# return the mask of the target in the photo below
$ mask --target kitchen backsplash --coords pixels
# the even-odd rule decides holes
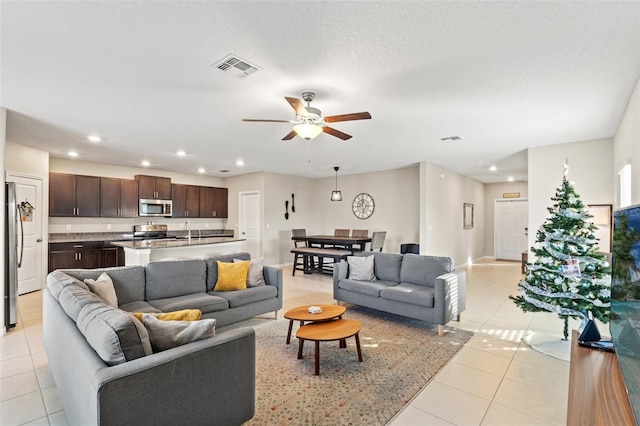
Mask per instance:
[[[192,230],[202,229],[200,230],[226,229],[227,219],[199,218],[190,219],[186,218],[129,218],[125,219],[115,218],[71,218],[51,217],[48,223],[48,231],[50,234],[65,233],[91,233],[133,232],[133,226],[152,222],[156,224],[166,224],[169,231],[181,231],[186,229],[185,225],[187,220],[190,222]]]

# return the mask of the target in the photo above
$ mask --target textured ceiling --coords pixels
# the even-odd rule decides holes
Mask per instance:
[[[8,109],[7,140],[49,151],[55,158],[75,149],[82,159],[137,167],[144,158],[152,162],[150,169],[192,173],[203,166],[212,177],[268,171],[311,177],[333,176],[336,164],[345,175],[402,167],[426,160],[485,182],[505,181],[507,175],[526,180],[526,147],[613,137],[640,73],[640,3],[635,1],[455,2],[307,2],[120,2],[30,2],[5,0],[0,3],[1,35],[0,105]],[[370,111],[372,120],[336,123],[331,126],[354,137],[346,142],[324,133],[309,143],[301,139],[281,140],[292,128],[289,123],[245,123],[241,118],[294,119],[294,113],[284,96],[300,97],[304,89],[317,92],[312,105],[327,115]],[[260,69],[242,80],[211,66],[232,52]],[[98,134],[105,140],[97,144],[86,140],[88,134]],[[441,138],[457,135],[463,140],[444,143]],[[487,169],[494,161],[500,169],[494,174]],[[179,148],[188,152],[184,158],[174,155]]]

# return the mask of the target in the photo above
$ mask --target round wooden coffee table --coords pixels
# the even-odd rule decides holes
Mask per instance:
[[[336,318],[340,319],[346,310],[346,306],[323,304],[318,305],[306,305],[297,307],[287,311],[284,315],[285,318],[290,320],[286,343],[290,344],[293,322],[295,321],[299,321],[301,326],[303,326],[305,322],[314,322],[332,320]],[[319,306],[322,310],[322,312],[314,314],[310,313],[308,310],[310,306]]]
[[[315,375],[319,375],[320,350],[318,345],[322,341],[333,341],[340,340],[341,344],[347,337],[355,336],[358,359],[359,363],[363,361],[359,337],[359,332],[361,328],[361,324],[358,320],[342,319],[337,319],[320,322],[313,322],[309,324],[303,325],[297,330],[296,336],[299,340],[298,359],[302,359],[303,345],[305,340],[315,341]]]

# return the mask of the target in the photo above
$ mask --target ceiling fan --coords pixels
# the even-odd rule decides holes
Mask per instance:
[[[292,131],[285,136],[282,140],[291,140],[297,135],[307,140],[311,140],[323,132],[344,140],[349,140],[352,136],[332,128],[327,125],[329,123],[367,119],[371,119],[371,115],[367,112],[354,113],[330,116],[323,117],[320,110],[310,106],[310,102],[316,97],[314,92],[307,91],[302,93],[303,100],[307,102],[306,108],[299,98],[285,97],[296,113],[296,120],[290,120],[252,119],[244,119],[241,121],[250,122],[281,122],[294,124]]]

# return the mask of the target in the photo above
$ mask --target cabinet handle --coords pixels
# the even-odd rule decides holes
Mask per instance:
[[[75,245],[72,247],[77,248],[81,248],[84,246],[82,245]]]
[[[215,217],[218,216],[216,214],[216,211],[211,212],[214,214],[211,216]]]
[[[77,260],[82,260],[82,253],[81,252],[79,253],[78,254],[79,259]]]

